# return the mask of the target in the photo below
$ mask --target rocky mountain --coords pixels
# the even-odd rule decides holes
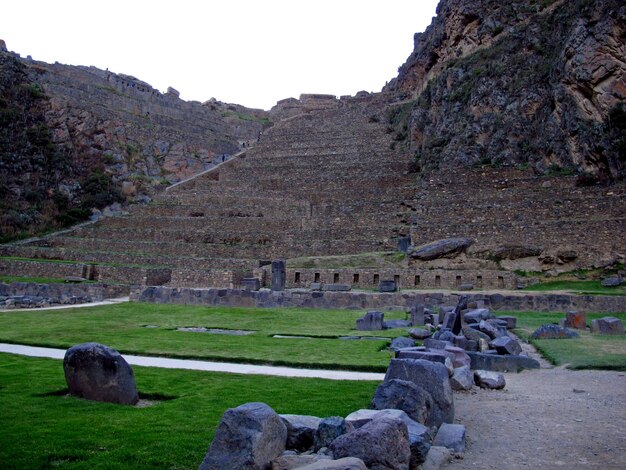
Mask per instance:
[[[101,209],[115,202],[145,202],[162,188],[210,167],[224,156],[230,156],[257,139],[259,133],[270,124],[268,112],[212,100],[205,103],[182,101],[174,88],[162,93],[136,78],[95,68],[37,62],[7,51],[6,44],[0,42],[0,177],[0,241],[68,225],[88,218],[94,209]]]
[[[385,91],[402,93],[407,102],[389,117],[398,139],[415,156],[414,171],[428,173],[438,169],[448,171],[459,166],[478,166],[531,168],[538,174],[578,175],[580,185],[624,179],[626,164],[626,5],[621,0],[537,0],[502,2],[495,0],[442,0],[437,9],[437,17],[424,33],[416,34],[414,51],[399,70],[399,75],[386,86]]]

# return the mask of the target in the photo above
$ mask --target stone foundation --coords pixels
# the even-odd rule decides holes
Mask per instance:
[[[281,307],[332,309],[408,309],[418,303],[433,306],[456,305],[461,294],[453,293],[408,291],[395,293],[343,292],[324,292],[299,289],[276,291],[265,289],[256,292],[238,289],[202,289],[134,286],[131,290],[131,300],[145,302],[215,306],[276,308]],[[626,312],[626,298],[618,296],[582,296],[562,294],[526,294],[513,293],[507,294],[475,293],[467,294],[470,300],[482,300],[487,308],[494,310],[515,311],[551,311],[562,312],[572,309],[577,309],[593,312]]]

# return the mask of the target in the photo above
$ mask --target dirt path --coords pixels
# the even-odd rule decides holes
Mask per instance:
[[[564,368],[543,368],[539,370],[505,374],[507,385],[504,391],[479,390],[469,393],[455,393],[456,421],[465,425],[467,432],[467,446],[464,459],[453,461],[447,469],[514,469],[518,468],[539,469],[626,469],[626,373],[603,371],[571,371]]]

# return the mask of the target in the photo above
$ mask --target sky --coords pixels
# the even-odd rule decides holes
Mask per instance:
[[[75,65],[90,65],[133,76],[164,92],[170,86],[178,90],[182,99],[203,102],[213,97],[220,101],[269,110],[278,100],[306,93],[353,95],[359,91],[380,91],[387,81],[392,79],[413,50],[413,34],[425,30],[435,14],[437,0],[182,0],[175,1],[111,0],[104,2],[78,0],[12,0],[3,3],[0,18],[0,39],[4,39],[9,50],[37,60]]]

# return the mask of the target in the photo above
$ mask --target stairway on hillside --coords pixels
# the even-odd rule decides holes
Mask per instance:
[[[411,176],[407,175],[408,159],[399,150],[392,150],[392,136],[383,124],[385,111],[381,103],[372,104],[372,100],[342,99],[337,108],[299,115],[280,122],[268,131],[254,148],[214,170],[177,186],[158,196],[149,206],[132,206],[128,216],[103,219],[97,223],[27,244],[2,247],[2,255],[25,258],[19,262],[0,258],[0,273],[53,276],[55,272],[91,277],[98,280],[143,284],[168,282],[172,285],[199,287],[236,285],[241,277],[252,275],[261,263],[272,259],[327,255],[351,254],[395,248],[396,237],[409,235],[408,222],[415,190]],[[64,263],[51,263],[34,259],[64,260]]]

